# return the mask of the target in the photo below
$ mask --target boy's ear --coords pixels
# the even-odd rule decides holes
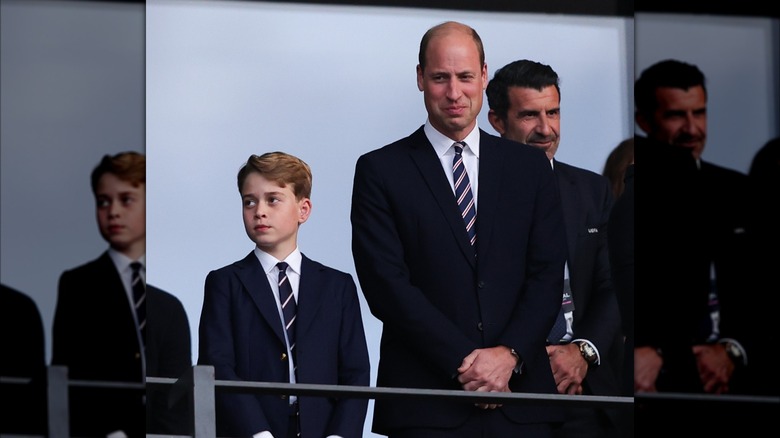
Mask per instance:
[[[299,225],[306,222],[311,213],[312,206],[311,202],[309,198],[305,198],[299,202],[299,220],[298,218]]]

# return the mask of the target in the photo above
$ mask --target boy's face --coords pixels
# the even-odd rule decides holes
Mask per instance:
[[[134,260],[145,253],[145,183],[135,187],[130,183],[122,180],[113,174],[107,173],[99,178],[95,194],[97,221],[101,235],[109,243],[111,247]]]
[[[285,258],[296,248],[298,227],[307,220],[311,211],[311,201],[307,198],[297,200],[289,184],[282,188],[276,183],[255,172],[248,174],[241,189],[243,220],[248,237],[262,250],[281,260]]]

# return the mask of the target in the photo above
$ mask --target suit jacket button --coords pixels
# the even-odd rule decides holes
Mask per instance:
[[[280,359],[281,361],[285,361],[287,359],[287,355],[286,353],[282,353]]]
[[[479,331],[483,331],[483,326],[482,322],[478,322],[477,327]]]
[[[140,359],[141,355],[140,352],[136,352],[134,356],[136,360],[137,359]]]
[[[479,289],[481,289],[485,287],[485,282],[483,281],[479,281],[477,285]]]
[[[279,397],[283,400],[286,400],[287,399],[287,395],[282,395]]]

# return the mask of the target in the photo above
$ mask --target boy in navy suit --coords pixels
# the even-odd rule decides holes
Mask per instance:
[[[104,156],[91,173],[91,186],[95,201],[98,229],[110,247],[94,260],[63,272],[59,279],[57,304],[54,318],[52,343],[53,347],[52,364],[67,366],[69,379],[138,383],[144,383],[146,375],[162,377],[178,377],[192,365],[189,325],[184,307],[175,296],[145,283],[146,203],[145,155],[134,151]],[[150,390],[118,388],[110,389],[75,387],[70,390],[71,436],[113,436],[144,437],[147,431],[147,412],[152,433],[185,433],[182,408],[170,409],[166,407],[167,388]],[[136,298],[134,290],[139,281],[144,286]],[[140,264],[138,278],[134,278],[134,263]]]
[[[370,382],[370,365],[356,285],[351,276],[311,260],[301,253],[297,243],[298,229],[310,216],[312,176],[309,166],[298,158],[282,152],[271,152],[260,156],[252,155],[238,173],[238,187],[242,202],[243,220],[247,234],[256,246],[244,259],[208,273],[199,330],[199,364],[213,365],[217,379],[255,381],[368,386]],[[329,437],[357,438],[361,437],[368,404],[367,399],[346,399],[249,394],[234,394],[218,391],[216,395],[217,433],[221,436],[231,436],[324,438]],[[279,297],[280,291],[293,295]]]

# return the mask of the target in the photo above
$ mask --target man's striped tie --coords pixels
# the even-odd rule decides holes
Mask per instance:
[[[456,142],[453,146],[455,153],[453,160],[453,174],[455,193],[457,201],[459,207],[465,224],[466,230],[472,246],[476,247],[476,209],[471,189],[470,181],[463,161],[462,154],[463,148],[466,144],[463,142]]]

